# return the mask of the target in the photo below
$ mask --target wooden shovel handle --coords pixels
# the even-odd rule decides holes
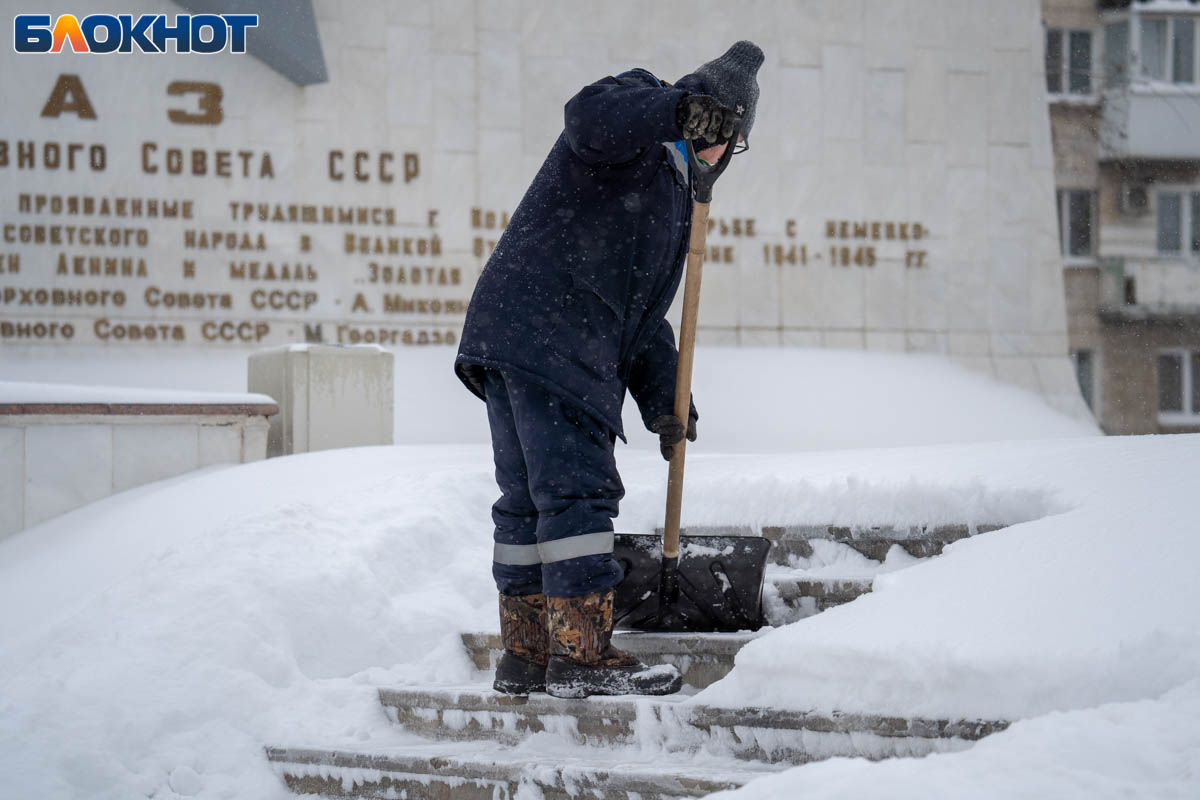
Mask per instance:
[[[706,252],[706,235],[710,203],[696,201],[694,206],[687,259],[682,316],[679,334],[674,414],[687,426],[691,401],[691,385],[703,263]],[[673,456],[669,463],[666,515],[663,544],[663,557],[669,559],[677,557],[679,550],[680,524],[687,436],[674,447]]]

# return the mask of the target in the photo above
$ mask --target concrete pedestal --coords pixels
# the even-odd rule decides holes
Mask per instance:
[[[270,419],[267,449],[268,457],[354,446],[389,445],[393,443],[394,411],[393,354],[375,346],[290,345],[258,352],[249,358],[248,390],[269,395],[277,400],[281,412]]]
[[[0,385],[0,538],[122,491],[212,465],[247,463],[265,458],[267,418],[278,410],[270,397],[86,387],[10,383]]]

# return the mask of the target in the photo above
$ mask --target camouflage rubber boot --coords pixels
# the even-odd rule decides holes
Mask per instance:
[[[608,591],[570,598],[546,597],[550,636],[550,657],[546,672],[546,691],[555,697],[578,698],[594,695],[663,695],[677,692],[683,683],[679,671],[671,665],[647,666],[633,656],[611,645],[614,591]]]
[[[499,605],[501,629],[504,651],[497,666],[494,687],[496,691],[509,694],[526,694],[537,691],[545,691],[545,677],[548,658],[548,643],[545,595],[539,593],[525,596],[508,596],[500,594]]]

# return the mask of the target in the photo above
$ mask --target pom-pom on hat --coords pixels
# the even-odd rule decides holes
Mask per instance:
[[[746,39],[735,43],[720,57],[702,65],[691,75],[700,79],[708,93],[716,97],[718,101],[734,110],[742,119],[740,133],[747,141],[755,118],[755,111],[760,89],[755,76],[766,58],[758,46]],[[685,77],[676,85],[683,86],[689,82]]]

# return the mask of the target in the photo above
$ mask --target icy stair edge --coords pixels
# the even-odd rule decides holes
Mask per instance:
[[[534,788],[546,800],[566,800],[585,796],[623,800],[664,800],[703,796],[797,764],[843,756],[875,760],[969,749],[978,739],[1008,727],[1008,722],[976,720],[953,721],[837,713],[825,714],[749,707],[723,708],[670,700],[608,698],[568,701],[537,694],[524,697],[502,695],[473,686],[436,689],[380,689],[379,698],[390,719],[424,741],[382,753],[362,753],[302,747],[268,747],[265,754],[278,775],[294,793],[337,798],[449,798],[471,800],[514,800]],[[564,745],[545,757],[530,752],[529,738],[546,733]]]
[[[666,752],[704,752],[747,761],[795,764],[838,756],[863,757],[874,760],[964,749],[975,741],[1009,726],[1007,721],[923,719],[834,712],[829,714],[753,707],[731,708],[682,702],[623,697],[564,700],[536,693],[527,697],[504,695],[474,687],[446,689],[379,689],[380,701],[392,720],[420,737],[448,741],[490,741],[513,746],[533,735],[547,731],[568,742],[583,746],[656,748]]]
[[[771,769],[767,768],[699,768],[692,764],[673,768],[608,759],[550,757],[525,759],[513,753],[432,756],[423,752],[384,755],[298,748],[267,748],[267,756],[279,776],[294,793],[336,797],[379,798],[453,798],[457,800],[513,800],[522,789],[536,788],[545,800],[572,800],[581,796],[656,799],[690,798],[739,787]]]
[[[682,532],[692,535],[717,535],[762,536],[772,541],[771,558],[774,563],[787,566],[791,557],[807,558],[813,554],[811,542],[815,540],[831,541],[851,547],[865,557],[877,561],[882,561],[893,546],[899,546],[914,558],[926,558],[940,555],[947,546],[963,539],[999,530],[1008,526],[1000,523],[956,523],[936,525],[904,525],[850,526],[833,524],[813,525],[763,525],[760,529],[749,526],[704,526],[687,528]]]

